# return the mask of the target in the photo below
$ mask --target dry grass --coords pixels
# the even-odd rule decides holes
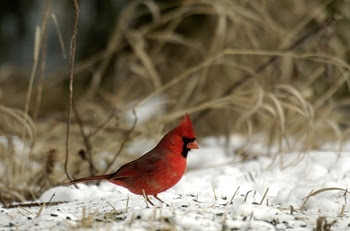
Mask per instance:
[[[41,26],[36,37],[33,69],[29,84],[20,84],[8,76],[0,76],[0,129],[1,133],[0,156],[3,172],[7,176],[0,184],[0,198],[3,203],[32,199],[32,195],[38,196],[44,190],[67,180],[64,174],[65,151],[70,152],[67,168],[72,176],[104,172],[106,168],[92,165],[97,160],[115,167],[126,161],[128,155],[121,155],[115,165],[113,158],[124,152],[123,148],[125,144],[138,137],[151,137],[158,139],[163,132],[163,125],[174,121],[186,112],[191,113],[198,136],[240,133],[248,138],[244,147],[237,147],[238,152],[249,156],[249,144],[259,141],[266,143],[267,149],[258,154],[273,154],[294,151],[305,153],[310,149],[319,148],[326,142],[339,142],[339,150],[350,134],[348,113],[350,101],[348,97],[350,87],[348,62],[350,34],[348,28],[350,16],[347,10],[350,6],[346,1],[231,1],[227,0],[211,1],[152,1],[131,1],[118,17],[103,50],[95,55],[75,61],[74,75],[75,109],[69,132],[69,146],[65,146],[68,97],[67,82],[71,71],[66,67],[44,78],[45,56],[47,43],[45,35],[47,26],[62,28],[57,15],[53,15],[48,1]],[[146,100],[159,95],[167,96],[166,113],[155,117],[145,124],[133,126],[123,123],[121,116]],[[13,143],[18,141],[16,137],[22,137],[23,143],[20,150]],[[106,157],[102,155],[103,150],[114,153],[118,154]],[[62,48],[67,47],[58,32]],[[294,163],[278,163],[285,167]],[[278,146],[277,150],[272,152],[271,146]],[[77,36],[77,43],[84,38]],[[268,134],[261,140],[261,133]],[[39,74],[35,72],[39,66]]]

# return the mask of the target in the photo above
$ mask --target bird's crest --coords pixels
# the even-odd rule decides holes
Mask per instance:
[[[179,133],[180,131],[181,136],[184,136],[190,138],[195,138],[195,134],[193,128],[192,122],[188,114],[186,113],[184,117],[178,127],[177,126]]]

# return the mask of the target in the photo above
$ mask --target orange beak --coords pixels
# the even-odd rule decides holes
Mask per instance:
[[[198,143],[197,143],[195,139],[194,141],[187,144],[186,147],[188,149],[199,149]]]

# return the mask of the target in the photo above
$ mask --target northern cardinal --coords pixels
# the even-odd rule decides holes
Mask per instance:
[[[147,196],[151,195],[158,200],[164,203],[162,200],[157,197],[157,194],[162,192],[174,186],[182,177],[186,168],[186,160],[188,153],[191,149],[198,149],[199,147],[197,143],[191,120],[188,114],[186,114],[182,121],[178,126],[174,128],[163,137],[157,146],[139,158],[120,167],[116,172],[109,174],[82,178],[74,180],[63,185],[68,185],[81,182],[101,180],[107,180],[112,183],[126,188],[131,192],[145,197],[150,204],[154,205]]]

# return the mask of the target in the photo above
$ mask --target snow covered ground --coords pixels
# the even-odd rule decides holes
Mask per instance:
[[[223,147],[223,139],[215,138],[208,138],[199,142],[201,149],[189,152],[187,173],[175,187],[158,195],[171,206],[162,205],[155,200],[157,207],[148,207],[142,197],[129,193],[126,189],[106,182],[102,182],[99,186],[79,184],[79,190],[73,186],[52,188],[41,196],[40,201],[47,202],[54,195],[52,201],[65,201],[65,203],[44,207],[40,212],[40,207],[0,209],[0,230],[69,230],[73,229],[96,230],[314,230],[318,221],[320,227],[329,228],[333,230],[350,230],[349,206],[347,206],[347,194],[346,190],[350,183],[350,153],[345,151],[340,155],[336,152],[326,152],[314,151],[305,155],[301,158],[297,153],[285,153],[276,159],[273,166],[272,157],[260,157],[254,160],[239,162],[234,159],[234,155],[227,156]],[[335,188],[318,194],[305,199],[309,194],[323,188]],[[284,163],[295,163],[284,169],[279,168],[282,156]]]

